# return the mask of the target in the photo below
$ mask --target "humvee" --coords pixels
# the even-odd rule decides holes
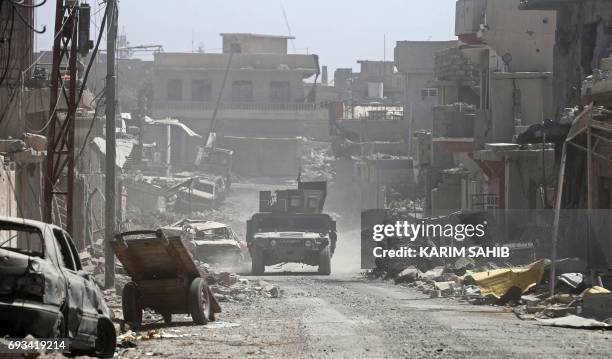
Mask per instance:
[[[326,182],[304,182],[298,181],[298,189],[270,191],[260,191],[260,200],[259,213],[254,214],[251,219],[247,221],[246,241],[252,260],[252,273],[259,276],[265,272],[265,266],[291,262],[317,266],[320,274],[328,276],[331,272],[331,258],[335,252],[337,238],[336,231],[336,223],[329,215],[322,213],[326,195]]]

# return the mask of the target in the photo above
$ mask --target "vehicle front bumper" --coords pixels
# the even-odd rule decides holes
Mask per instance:
[[[51,338],[54,334],[54,328],[57,322],[60,312],[57,307],[29,300],[0,298],[0,335],[7,335],[15,337],[22,337],[30,334],[36,337],[43,338]]]

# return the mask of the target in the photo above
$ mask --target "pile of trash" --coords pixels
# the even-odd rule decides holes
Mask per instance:
[[[409,266],[394,274],[392,278],[396,284],[413,288],[433,298],[454,298],[476,305],[494,305],[510,307],[517,317],[524,320],[535,320],[542,325],[582,328],[612,328],[612,293],[602,286],[589,283],[583,274],[566,272],[562,269],[557,272],[555,295],[551,296],[547,279],[549,275],[550,261],[545,258],[525,266],[510,266],[500,267],[493,263],[478,266],[470,259],[458,258],[453,265],[436,266],[424,271],[414,266]],[[577,263],[579,259],[563,259],[557,263],[570,262]]]

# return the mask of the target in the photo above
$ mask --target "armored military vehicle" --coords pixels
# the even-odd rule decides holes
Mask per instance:
[[[247,222],[246,242],[252,259],[252,272],[255,276],[265,273],[265,266],[291,262],[317,266],[320,274],[329,275],[331,271],[331,258],[335,250],[337,238],[336,231],[336,223],[329,215],[322,213],[326,195],[327,182],[304,182],[298,181],[298,189],[267,191],[261,191],[259,201],[259,213],[254,214]]]

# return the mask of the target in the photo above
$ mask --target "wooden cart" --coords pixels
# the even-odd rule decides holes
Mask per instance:
[[[134,328],[138,328],[142,322],[143,308],[149,308],[162,315],[165,322],[170,324],[173,314],[190,314],[196,324],[204,324],[215,319],[215,313],[222,312],[220,307],[195,264],[191,255],[178,236],[166,236],[162,230],[142,230],[125,232],[117,235],[111,245],[116,255],[133,281],[126,284],[122,293],[122,305],[124,321]]]

